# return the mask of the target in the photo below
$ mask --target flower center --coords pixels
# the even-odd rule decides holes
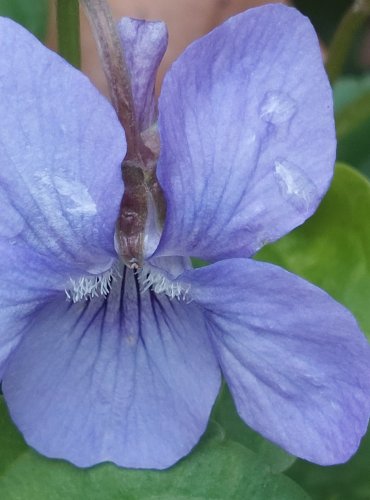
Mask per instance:
[[[77,279],[70,279],[65,290],[67,298],[75,303],[84,300],[89,300],[95,297],[107,297],[115,283],[119,283],[123,279],[125,266],[117,262],[110,269],[101,274],[97,275],[83,276]],[[171,299],[183,300],[189,302],[191,301],[189,296],[190,286],[170,277],[166,272],[159,268],[146,263],[141,270],[132,270],[127,267],[127,271],[133,273],[140,286],[141,295],[150,290],[157,294],[165,294]]]
[[[142,293],[146,292],[147,290],[152,289],[155,293],[159,294],[163,293],[171,299],[177,298],[179,300],[189,301],[189,294],[190,286],[168,277],[160,270],[149,265],[145,265],[139,273],[139,281]]]
[[[110,269],[99,275],[91,276],[83,276],[77,280],[70,278],[68,286],[65,290],[68,299],[73,301],[75,303],[82,300],[86,300],[101,296],[107,297],[111,289],[113,283],[119,279],[122,275],[117,265],[113,265]]]

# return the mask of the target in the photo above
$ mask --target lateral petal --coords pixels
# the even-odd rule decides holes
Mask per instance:
[[[327,189],[332,176],[336,145],[331,90],[323,65],[317,37],[311,23],[296,10],[282,5],[265,5],[233,17],[204,37],[190,45],[170,69],[164,81],[159,104],[159,126],[161,141],[161,153],[158,165],[158,177],[167,198],[167,219],[157,255],[189,255],[209,260],[252,255],[264,244],[275,240],[303,222],[313,213]]]
[[[114,255],[114,227],[123,190],[120,165],[126,151],[125,135],[112,107],[98,92],[87,78],[37,41],[30,33],[9,19],[0,18],[0,101],[2,125],[0,131],[0,248],[17,248],[17,252],[25,261],[44,260],[43,274],[50,274],[63,269],[67,276],[81,271],[96,272],[109,266]]]
[[[327,295],[324,291],[276,266],[244,259],[230,259],[188,273],[182,277],[191,285],[191,295],[196,302],[205,308],[208,326],[216,353],[240,415],[248,425],[296,456],[324,465],[345,462],[355,452],[367,427],[370,411],[370,352],[369,345],[350,312]]]

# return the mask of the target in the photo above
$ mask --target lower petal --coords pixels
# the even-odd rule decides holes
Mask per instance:
[[[198,306],[170,299],[164,295],[159,296],[150,291],[140,294],[137,278],[132,272],[123,270],[123,279],[116,281],[107,299],[97,298],[74,304],[60,297],[44,307],[33,326],[11,357],[3,381],[4,394],[12,417],[30,445],[47,456],[66,459],[83,467],[110,460],[121,466],[143,468],[164,468],[171,465],[189,452],[204,431],[219,387],[220,379],[218,364],[206,334],[204,318]]]
[[[213,344],[225,377],[233,395],[239,414],[247,424],[294,455],[325,465],[344,462],[355,452],[367,427],[370,410],[370,351],[368,343],[350,312],[315,286],[273,265],[242,259],[233,259],[187,273],[183,278],[189,282],[193,299],[205,308],[208,326],[213,335]]]

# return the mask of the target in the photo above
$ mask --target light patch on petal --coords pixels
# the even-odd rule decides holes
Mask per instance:
[[[85,215],[92,216],[97,213],[97,208],[95,203],[88,190],[87,186],[80,182],[75,180],[69,179],[59,176],[52,176],[46,171],[37,171],[35,174],[35,179],[40,188],[39,193],[39,197],[42,198],[44,192],[46,196],[50,196],[50,188],[54,188],[58,194],[62,197],[63,207],[67,213],[77,215]],[[48,188],[46,192],[44,188]]]
[[[73,180],[64,179],[55,175],[54,180],[55,186],[59,194],[66,198],[66,201],[73,205],[66,208],[67,212],[74,214],[95,215],[97,212],[96,205],[88,191],[87,187],[81,183]]]
[[[287,94],[283,92],[275,92],[271,91],[266,93],[260,109],[261,114],[261,118],[265,121],[271,123],[275,125],[283,123],[288,122],[292,119],[297,110],[297,105],[294,99]]]
[[[297,166],[285,160],[277,160],[274,167],[275,177],[279,186],[281,194],[285,200],[289,201],[299,212],[306,212],[310,210],[312,204],[317,197],[317,189],[313,183],[304,172],[304,171]]]

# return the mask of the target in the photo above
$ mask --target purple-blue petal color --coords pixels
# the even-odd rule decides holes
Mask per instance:
[[[119,167],[126,150],[125,136],[112,107],[98,92],[87,78],[37,41],[29,32],[10,20],[2,18],[0,22],[0,92],[1,116],[0,139],[0,197],[1,205],[0,244],[14,245],[20,254],[23,248],[26,260],[46,260],[45,272],[50,273],[63,269],[71,273],[109,265],[109,261],[115,254],[112,236],[122,191],[122,182]]]
[[[33,317],[34,312],[55,294],[55,288],[60,284],[66,279],[53,269],[49,269],[50,261],[41,255],[33,257],[31,251],[27,254],[25,248],[19,248],[16,242],[8,244],[0,239],[0,329],[0,382],[6,367],[8,357],[21,339],[22,335],[26,332]],[[0,207],[3,208],[3,203]]]
[[[367,428],[370,409],[370,347],[351,314],[322,290],[277,266],[245,259],[230,259],[188,273],[183,278],[191,284],[191,294],[194,300],[204,308],[208,327],[216,354],[240,415],[248,425],[296,456],[324,465],[345,462],[355,452]]]
[[[138,123],[141,131],[144,131],[156,122],[157,108],[155,100],[155,86],[156,72],[166,50],[168,41],[168,35],[165,23],[161,21],[146,21],[124,17],[117,25],[126,60],[131,78],[133,95]]]
[[[0,376],[11,415],[30,444],[47,456],[65,458],[82,467],[108,460],[127,467],[166,468],[190,451],[204,430],[219,387],[221,366],[243,419],[261,433],[297,455],[321,463],[337,463],[351,456],[365,430],[370,409],[369,348],[350,313],[315,287],[274,266],[241,259],[220,262],[198,271],[189,270],[189,255],[213,259],[252,254],[265,242],[274,240],[310,216],[326,190],[331,176],[335,145],[330,89],[323,69],[317,39],[309,22],[294,9],[272,5],[242,13],[194,44],[175,63],[165,81],[160,106],[161,151],[157,173],[168,202],[165,229],[158,252],[135,274],[123,267],[114,251],[114,227],[123,190],[120,165],[126,150],[125,136],[111,106],[92,86],[87,79],[10,20],[0,20],[0,100],[3,109],[0,131]],[[168,39],[164,24],[124,19],[119,26],[131,76],[138,124],[146,144],[157,144],[154,92],[155,73]]]
[[[30,444],[47,456],[65,458],[83,468],[103,461],[112,461],[121,466],[147,468],[166,468],[190,451],[206,428],[210,412],[220,386],[220,371],[209,340],[202,313],[195,304],[188,304],[148,291],[141,294],[137,277],[130,269],[123,272],[123,280],[117,280],[107,299],[99,299],[70,305],[63,296],[46,305],[34,318],[33,324],[12,356],[3,381],[3,390],[12,417]]]
[[[112,234],[122,189],[119,168],[120,160],[126,149],[124,133],[111,106],[97,91],[87,78],[41,44],[26,30],[10,20],[0,18],[0,94],[1,116],[0,139],[0,273],[1,277],[0,300],[2,333],[0,340],[0,378],[4,369],[4,363],[30,321],[30,313],[57,291],[63,291],[69,278],[77,274],[98,272],[109,266],[114,254]]]
[[[210,33],[188,47],[171,68],[165,78],[159,102],[159,127],[162,147],[158,167],[158,177],[166,195],[168,212],[164,232],[156,255],[190,255],[210,260],[254,254],[264,244],[275,240],[306,220],[314,211],[327,189],[332,176],[335,153],[335,137],[331,91],[323,66],[317,37],[309,21],[294,9],[279,5],[269,5],[247,11],[230,19]]]

